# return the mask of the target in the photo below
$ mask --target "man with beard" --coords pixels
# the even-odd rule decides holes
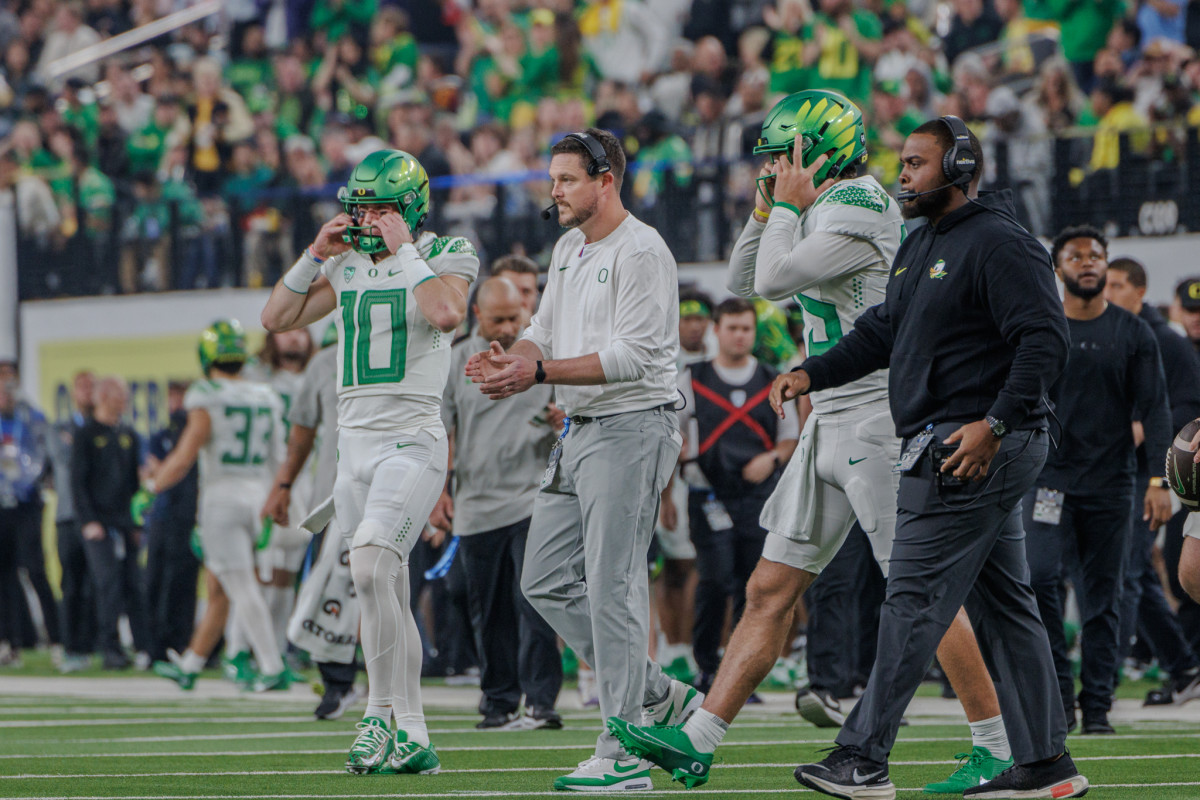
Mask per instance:
[[[1019,504],[1045,462],[1048,445],[1044,388],[1054,381],[1066,361],[1070,341],[1045,249],[1013,219],[1009,192],[976,197],[983,168],[980,144],[959,118],[945,117],[922,124],[906,139],[901,155],[902,216],[929,220],[906,238],[896,254],[883,302],[866,310],[837,344],[777,380],[771,396],[776,409],[800,394],[843,385],[888,367],[889,402],[897,434],[902,440],[897,518],[884,605],[881,609],[877,659],[865,692],[836,738],[837,746],[820,763],[799,765],[794,776],[805,786],[837,797],[888,800],[896,796],[886,764],[903,715],[958,608],[966,606],[983,656],[993,675],[1015,764],[986,783],[964,790],[964,797],[1078,797],[1089,787],[1065,751],[1065,720],[1058,710],[1050,645],[1028,582]]]
[[[1130,509],[1136,494],[1144,492],[1142,521],[1155,530],[1171,517],[1170,491],[1164,480],[1165,466],[1162,457],[1150,459],[1148,486],[1135,487],[1136,451],[1132,423],[1141,421],[1148,453],[1167,453],[1173,434],[1167,403],[1166,382],[1155,336],[1147,322],[1105,299],[1108,241],[1097,228],[1082,226],[1064,229],[1054,240],[1051,255],[1065,290],[1063,303],[1072,342],[1066,368],[1048,392],[1062,426],[1061,441],[1024,499],[1026,544],[1032,584],[1051,644],[1069,731],[1076,726],[1074,681],[1063,630],[1060,585],[1064,577],[1073,577],[1082,616],[1082,688],[1078,696],[1084,734],[1113,734],[1108,718],[1119,661],[1119,609],[1123,566],[1131,532]],[[1078,549],[1079,571],[1066,570],[1068,552]]]
[[[474,334],[453,346],[450,372],[442,402],[443,422],[453,441],[450,479],[430,518],[432,525],[460,536],[461,558],[466,571],[468,604],[481,658],[481,729],[561,729],[562,721],[554,709],[562,681],[562,666],[555,633],[520,593],[520,582],[533,503],[548,456],[563,422],[563,413],[551,407],[552,388],[542,385],[502,403],[492,403],[463,376],[467,359],[494,340],[507,349],[515,344],[527,321],[521,290],[506,278],[493,277],[479,286],[473,311],[479,324]],[[517,716],[524,695],[525,715]]]
[[[679,312],[676,262],[659,233],[624,210],[619,194],[627,160],[619,141],[608,131],[592,128],[566,136],[551,149],[552,197],[565,233],[554,248],[545,295],[525,334],[506,353],[498,341],[469,359],[465,369],[486,395],[499,401],[544,383],[558,385],[555,396],[571,421],[552,452],[534,504],[521,586],[525,596],[583,661],[597,672],[602,716],[674,724],[702,702],[700,692],[666,676],[649,657],[647,553],[658,512],[659,497],[676,463],[681,443],[675,411]],[[595,754],[555,782],[555,789],[603,791],[652,788],[648,763],[628,754],[606,731],[598,739]]]

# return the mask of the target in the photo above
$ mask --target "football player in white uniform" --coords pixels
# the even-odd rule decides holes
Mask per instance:
[[[886,577],[895,530],[899,474],[892,471],[901,454],[888,403],[886,369],[838,388],[811,394],[813,413],[807,418],[798,449],[763,509],[761,523],[769,532],[760,561],[748,585],[746,611],[730,641],[716,679],[702,707],[683,726],[649,731],[610,720],[610,727],[630,751],[661,765],[689,787],[706,782],[714,751],[734,718],[771,668],[790,630],[793,606],[840,549],[856,519],[867,534],[878,564]],[[861,111],[840,93],[812,89],[785,97],[768,113],[755,153],[771,156],[760,172],[756,207],[730,257],[729,288],[740,296],[778,300],[793,296],[804,312],[805,346],[810,357],[832,348],[866,309],[884,301],[890,268],[905,233],[899,207],[871,175],[857,176],[867,157]],[[930,785],[927,791],[959,793],[1013,765],[998,702],[965,613],[961,610],[938,654],[967,710],[976,746],[968,762],[945,782]],[[836,699],[802,688],[796,699],[800,714],[821,725],[840,725],[843,720]]]
[[[217,321],[202,333],[199,345],[200,362],[207,379],[194,382],[183,399],[189,416],[177,447],[154,469],[149,488],[156,492],[178,484],[199,458],[200,470],[199,534],[205,567],[218,581],[253,649],[261,675],[254,684],[255,690],[286,689],[289,684],[255,570],[255,548],[263,527],[259,511],[269,492],[274,473],[283,456],[282,402],[268,385],[241,379],[240,372],[248,358],[242,326],[233,319]],[[220,638],[224,621],[225,597],[215,597],[182,657],[169,651],[170,661],[154,663],[155,672],[189,690]]]
[[[420,701],[421,644],[409,600],[408,558],[444,485],[449,448],[439,409],[449,370],[452,334],[465,317],[469,286],[478,273],[478,257],[468,240],[419,232],[429,208],[429,179],[417,159],[402,151],[384,150],[367,155],[338,194],[345,210],[323,226],[316,239],[275,287],[261,318],[266,329],[275,331],[297,329],[337,310],[339,462],[334,497],[334,535],[351,538],[351,569],[362,615],[361,638],[369,681],[368,706],[345,766],[351,772],[434,773],[440,761],[430,744]],[[389,727],[394,712],[397,730]]]

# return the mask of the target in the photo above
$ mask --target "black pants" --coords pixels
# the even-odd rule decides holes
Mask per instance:
[[[168,648],[182,653],[187,646],[193,631],[195,620],[198,576],[200,565],[189,544],[194,521],[190,519],[163,518],[151,517],[146,529],[147,545],[147,559],[145,573],[145,584],[147,619],[147,648],[153,660],[166,660]]]
[[[897,527],[889,569],[887,595],[881,611],[877,658],[867,688],[836,739],[838,744],[859,746],[868,758],[884,761],[893,746],[901,717],[920,684],[940,642],[961,606],[967,608],[984,659],[994,680],[1016,763],[1025,764],[1064,752],[1066,721],[1061,711],[1049,643],[1038,613],[1026,566],[1021,517],[1021,499],[1035,481],[1047,457],[1047,435],[1043,432],[1016,431],[1004,439],[990,469],[994,478],[939,496],[930,458],[924,458],[900,480]],[[934,426],[936,439],[944,439],[958,427],[955,423]]]
[[[1118,668],[1130,654],[1135,636],[1143,639],[1149,646],[1165,670],[1173,676],[1197,666],[1197,658],[1184,636],[1175,613],[1167,603],[1158,574],[1151,563],[1151,553],[1156,534],[1142,518],[1143,506],[1141,499],[1135,496],[1132,505],[1130,546],[1125,566],[1120,613],[1120,648],[1117,661]],[[1145,481],[1139,480],[1138,486],[1147,485]]]
[[[127,615],[133,636],[135,649],[144,650],[147,645],[143,591],[137,556],[138,552],[133,532],[110,529],[105,537],[97,541],[84,540],[89,572],[95,588],[97,628],[97,645],[105,656],[118,656],[122,653],[117,623],[122,613]]]
[[[79,525],[73,520],[57,522],[57,533],[58,555],[61,567],[61,579],[60,584],[62,597],[60,622],[64,648],[70,655],[89,655],[94,649],[96,628],[95,595],[88,568],[84,542]]]
[[[808,613],[807,634],[807,670],[811,687],[831,692],[836,697],[849,697],[855,685],[866,681],[875,658],[880,607],[884,598],[886,584],[876,561],[868,538],[857,522],[851,529],[843,546],[807,592],[805,598]]]
[[[35,593],[40,607],[50,644],[61,644],[61,634],[57,601],[54,597],[46,572],[42,533],[43,503],[39,499],[18,505],[18,529],[19,567],[24,570]]]
[[[697,553],[696,566],[698,574],[693,629],[693,653],[699,669],[714,676],[720,666],[718,653],[725,624],[727,603],[732,599],[733,613],[731,626],[736,627],[744,609],[747,583],[761,556],[767,531],[759,525],[759,518],[765,498],[751,497],[728,501],[724,505],[734,525],[730,530],[713,531],[703,509],[708,492],[690,492],[688,501],[690,534]]]
[[[26,613],[26,605],[19,577],[18,508],[0,508],[0,642],[8,642],[15,648],[21,648],[26,644],[22,638],[20,616]]]
[[[555,632],[522,594],[520,584],[530,518],[519,522],[491,531],[461,537],[459,555],[465,571],[471,620],[480,660],[482,697],[479,710],[484,715],[504,714],[516,711],[523,693],[527,705],[542,710],[553,710],[563,681],[561,660]]]
[[[1032,584],[1051,644],[1064,709],[1073,714],[1076,696],[1063,625],[1063,600],[1060,589],[1071,552],[1078,552],[1080,584],[1075,587],[1082,620],[1082,687],[1078,697],[1080,708],[1085,712],[1109,711],[1111,704],[1118,664],[1119,642],[1119,619],[1123,566],[1128,549],[1132,495],[1129,491],[1088,496],[1070,495],[1065,496],[1060,524],[1054,525],[1032,521],[1035,492],[1035,488],[1026,495],[1024,513],[1027,552]]]

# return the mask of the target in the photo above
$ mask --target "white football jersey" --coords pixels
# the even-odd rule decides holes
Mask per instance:
[[[860,269],[849,271],[831,269],[829,277],[795,295],[794,299],[803,311],[805,347],[809,356],[819,355],[827,351],[853,329],[855,321],[866,309],[884,301],[891,266],[905,233],[899,206],[871,175],[837,182],[823,193],[799,218],[791,248],[805,238],[819,232],[835,233],[866,241],[878,253],[878,259]],[[813,408],[819,413],[828,413],[887,399],[888,371],[880,370],[843,386],[812,393]],[[786,258],[787,254],[770,252],[760,244],[757,253],[757,260]]]
[[[270,375],[268,383],[281,398],[283,411],[283,435],[285,444],[290,436],[291,426],[289,415],[295,399],[301,390],[304,374],[276,368]],[[315,456],[311,453],[295,478],[290,492],[291,500],[291,515],[296,517],[297,522],[304,517],[312,501],[315,467]]]
[[[210,439],[201,449],[199,457],[201,486],[206,488],[225,481],[258,484],[268,489],[284,456],[285,447],[282,403],[278,394],[268,385],[251,381],[218,378],[200,380],[193,383],[185,396],[184,405],[187,410],[202,408],[207,411],[211,421]]]
[[[399,259],[392,255],[376,263],[366,255],[351,252],[330,258],[322,267],[336,294],[339,308],[334,312],[338,333],[337,377],[339,427],[406,433],[428,430],[440,438],[445,433],[439,409],[449,370],[453,334],[441,332],[422,315]],[[440,277],[455,276],[472,283],[478,275],[479,261],[474,247],[463,237],[439,237],[426,231],[417,239],[415,246],[432,271]]]

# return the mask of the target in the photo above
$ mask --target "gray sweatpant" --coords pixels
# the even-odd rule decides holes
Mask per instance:
[[[620,414],[573,425],[565,439],[555,479],[536,497],[526,550],[521,587],[528,600],[581,659],[597,672],[602,719],[614,716],[640,725],[642,704],[660,699],[669,690],[670,680],[648,656],[649,612],[647,553],[658,512],[659,498],[681,451],[675,411],[655,409]],[[598,738],[596,756],[613,757],[622,753],[619,743],[606,731]]]

